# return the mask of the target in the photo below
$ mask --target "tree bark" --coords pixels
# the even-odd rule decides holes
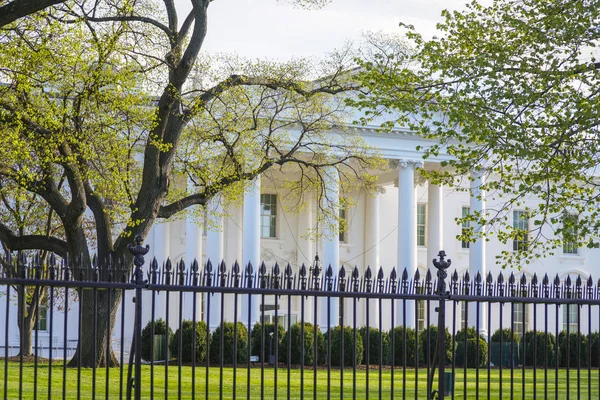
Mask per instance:
[[[0,8],[0,27],[1,27],[27,15],[29,15],[39,11],[49,6],[58,4],[63,2],[66,0],[14,0]]]
[[[20,342],[19,355],[28,356],[33,355],[32,346],[32,335],[33,325],[31,315],[26,315],[32,313],[31,306],[27,304],[25,293],[27,289],[23,286],[20,286],[17,291],[18,295],[18,319],[17,323],[19,330]]]
[[[121,300],[121,292],[116,290],[104,290],[84,289],[79,291],[80,322],[79,329],[79,340],[75,354],[68,364],[68,367],[82,367],[86,368],[105,367],[107,363],[111,367],[119,366],[119,362],[112,347],[112,336],[117,314]]]

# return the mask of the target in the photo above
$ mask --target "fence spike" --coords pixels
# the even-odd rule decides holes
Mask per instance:
[[[509,285],[511,285],[511,286],[515,284],[515,277],[513,272],[511,271],[508,281]]]
[[[455,269],[451,276],[451,280],[453,283],[457,282],[459,278],[458,275],[457,270]]]
[[[390,280],[395,281],[397,280],[397,271],[395,265],[392,269],[390,276]]]
[[[545,286],[549,285],[549,278],[547,273],[546,272],[542,281],[542,284]]]
[[[430,283],[432,279],[431,269],[427,269],[425,280],[428,283]]]
[[[299,271],[299,276],[302,278],[306,277],[306,267],[304,263],[301,266],[300,270]]]
[[[571,288],[569,287],[573,284],[572,283],[570,275],[571,274],[567,275],[567,280],[566,278],[565,284],[567,288]]]
[[[504,283],[504,277],[502,273],[503,272],[500,272],[497,279],[497,283],[501,285],[505,284]]]
[[[359,278],[359,271],[357,267],[358,266],[355,266],[352,273],[352,279],[354,280],[358,280]]]
[[[406,267],[403,270],[402,276],[402,280],[403,282],[407,282],[408,280],[408,273]]]
[[[418,268],[415,272],[414,277],[413,277],[415,282],[416,282],[420,281],[421,277],[420,279],[420,272]]]
[[[538,284],[538,280],[537,273],[534,273],[531,283],[533,286],[537,286]]]
[[[369,265],[366,270],[364,276],[365,280],[370,281],[372,277],[371,267]]]
[[[384,279],[384,272],[382,267],[380,265],[380,268],[378,272],[377,280],[379,281],[383,281]]]
[[[486,280],[487,284],[492,284],[493,282],[493,277],[491,272],[488,272],[488,274]]]
[[[346,274],[345,268],[343,264],[340,269],[338,277],[339,276],[341,278],[345,278]]]
[[[576,287],[580,287],[582,286],[582,282],[581,275],[578,275],[576,281]]]
[[[464,275],[463,281],[466,283],[469,283],[470,281],[470,275],[468,270],[467,270]]]
[[[267,270],[266,265],[264,261],[262,261],[259,268],[259,273],[261,277],[263,277],[267,274]]]
[[[329,264],[325,274],[327,278],[331,279],[333,275],[333,272],[331,264]]]
[[[477,273],[475,279],[475,283],[480,284],[481,284],[482,280],[482,278],[480,272],[481,271],[477,271]]]
[[[280,274],[280,268],[277,262],[276,262],[273,268],[273,276],[274,276],[278,277]]]

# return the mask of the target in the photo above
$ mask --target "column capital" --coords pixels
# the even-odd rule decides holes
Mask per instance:
[[[414,168],[423,168],[424,164],[422,160],[404,159],[399,159],[395,160],[391,160],[390,165],[396,168],[400,167],[405,168],[409,167]]]

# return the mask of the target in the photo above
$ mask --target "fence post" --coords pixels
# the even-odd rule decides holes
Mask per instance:
[[[451,260],[449,259],[445,260],[446,254],[444,250],[440,250],[438,254],[439,260],[433,259],[433,264],[438,271],[437,272],[438,283],[436,293],[439,297],[439,305],[436,311],[438,312],[438,333],[437,344],[438,366],[438,400],[444,400],[445,394],[445,364],[446,360],[445,347],[445,301],[449,294],[446,290],[445,280],[447,276],[447,270],[451,264]],[[430,395],[433,397],[434,393]]]
[[[135,319],[133,336],[135,359],[135,375],[129,385],[133,384],[135,389],[134,398],[137,400],[141,400],[141,337],[142,329],[141,325],[142,307],[142,290],[145,283],[142,268],[144,264],[144,255],[148,253],[150,245],[142,246],[142,238],[138,234],[135,239],[136,245],[129,244],[128,249],[134,257],[134,265],[135,267],[132,279],[136,287],[136,292],[134,300],[135,304]],[[128,398],[130,394],[130,390],[128,390]]]

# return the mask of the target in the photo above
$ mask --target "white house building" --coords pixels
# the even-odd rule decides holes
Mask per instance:
[[[423,276],[440,249],[445,250],[459,276],[467,272],[473,277],[479,272],[484,278],[490,271],[495,278],[502,270],[507,277],[510,272],[497,263],[497,255],[504,250],[518,249],[519,243],[502,244],[495,238],[468,243],[457,239],[463,227],[455,220],[475,210],[484,210],[491,200],[479,189],[483,176],[475,174],[467,191],[433,185],[421,178],[421,169],[439,168],[439,163],[448,158],[444,154],[424,161],[422,151],[416,151],[416,147],[427,148],[431,143],[412,132],[400,129],[387,133],[378,133],[374,128],[360,127],[360,134],[370,144],[378,148],[391,167],[378,176],[378,190],[371,194],[360,188],[350,193],[340,193],[339,179],[334,169],[326,171],[326,192],[330,198],[351,198],[350,206],[340,206],[341,202],[329,204],[346,221],[347,229],[339,234],[323,234],[317,242],[306,237],[307,230],[314,229],[317,219],[317,198],[315,194],[301,213],[286,212],[286,191],[278,186],[276,173],[259,177],[245,194],[242,206],[222,204],[216,198],[211,206],[225,215],[206,228],[190,218],[155,224],[145,243],[150,245],[146,266],[153,257],[161,262],[169,257],[174,261],[184,258],[188,264],[194,259],[216,263],[224,259],[230,269],[236,259],[243,265],[250,261],[257,267],[263,259],[270,268],[276,261],[283,267],[289,263],[296,273],[303,263],[309,266],[318,254],[324,266],[331,264],[336,274],[341,265],[349,271],[356,266],[363,273],[369,265],[375,273],[381,266],[387,277],[394,266],[401,272],[405,268],[411,278],[418,269]],[[552,279],[557,273],[560,278],[581,276],[584,281],[597,270],[594,266],[600,255],[600,250],[582,249],[570,244],[554,255],[533,262],[514,272],[518,278],[524,273],[529,281],[535,272],[540,279],[546,272]],[[232,304],[221,305],[218,296],[212,296],[210,311],[204,299],[199,295],[196,318],[205,319],[212,330],[220,323],[220,307],[224,307],[224,320],[234,321]],[[541,322],[533,319],[533,305],[516,304],[512,309],[508,305],[503,312],[503,327],[509,327],[513,316],[516,324],[522,324],[524,316],[526,330],[542,329]],[[428,312],[434,324],[437,319],[434,310],[423,302],[408,311],[406,317],[407,325],[421,329],[426,325]],[[368,314],[370,326],[379,326],[378,301],[360,301],[357,306],[358,326],[364,325]],[[557,314],[560,329],[565,328],[568,312],[570,324],[576,323],[577,307],[562,307],[558,313],[548,312],[548,326],[554,326]],[[282,299],[277,312],[279,320],[285,325],[300,320],[298,299],[292,299],[291,314],[287,314],[287,302]],[[246,323],[258,321],[260,309],[257,298],[250,303],[251,321],[247,321],[248,298],[241,298],[237,319]],[[351,300],[344,300],[344,305],[333,299],[330,325],[336,325],[342,307],[350,315],[353,305]],[[8,343],[19,344],[15,307],[10,313]],[[172,294],[169,303],[170,325],[175,326],[178,320],[179,294]],[[161,292],[156,297],[156,316],[165,316],[168,294]],[[515,223],[526,229],[529,222],[524,215],[525,209],[516,209],[511,212]],[[119,339],[122,329],[131,333],[133,318],[127,318],[123,328],[118,318],[114,336]],[[184,319],[192,318],[191,294],[185,294],[183,307]],[[269,322],[274,319],[274,304],[269,295],[263,308]],[[47,337],[48,324],[43,324],[38,334],[48,342],[62,343],[62,337]],[[481,307],[480,330],[487,335],[487,307]],[[492,304],[492,331],[499,327],[498,304]],[[313,321],[311,298],[306,303],[305,320]],[[383,329],[391,328],[390,310],[383,310],[386,316],[382,322]],[[68,339],[76,339],[76,323],[69,323]],[[581,312],[581,329],[588,330],[587,312]],[[0,302],[0,322],[7,318],[3,298]],[[77,319],[76,304],[69,312],[69,318]],[[150,308],[144,310],[144,324],[151,318]],[[60,325],[63,312],[58,310],[53,313]],[[456,310],[456,319],[460,322],[465,310]],[[402,320],[401,310],[397,306],[396,323]],[[592,330],[598,330],[598,319],[591,321]],[[5,343],[5,330],[0,330],[0,343]],[[318,322],[323,326],[327,325],[322,312]],[[126,303],[131,307],[131,298],[125,298]],[[447,319],[451,320],[453,313],[448,312]],[[469,326],[475,322],[471,317]]]

